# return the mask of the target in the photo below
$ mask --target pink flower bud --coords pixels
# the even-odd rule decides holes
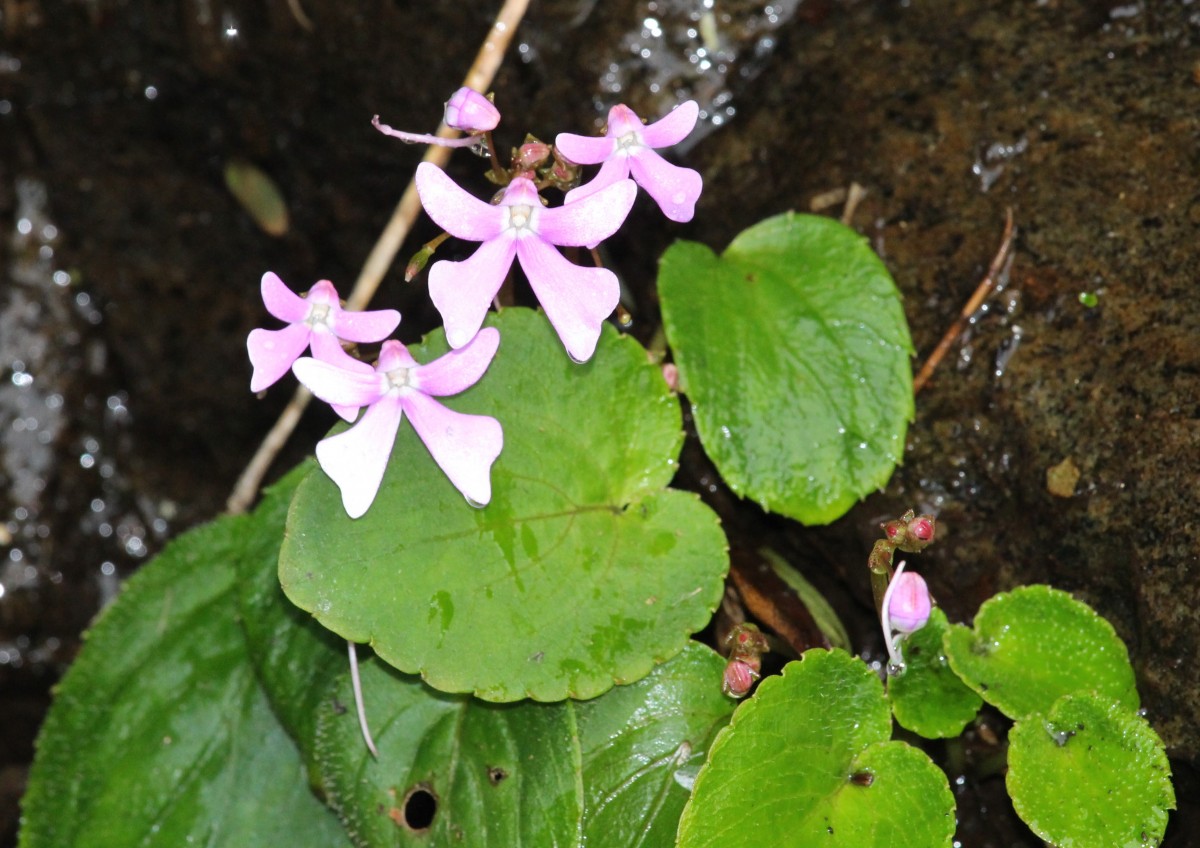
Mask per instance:
[[[917,540],[921,542],[929,542],[933,540],[935,533],[935,520],[933,516],[929,515],[920,515],[908,523],[908,532]]]
[[[889,595],[887,611],[891,629],[907,635],[920,629],[928,622],[933,604],[925,581],[920,575],[913,572],[899,572],[893,580],[893,586],[889,587]]]
[[[466,132],[477,132],[490,131],[499,124],[500,114],[492,102],[486,96],[464,86],[455,92],[445,106],[444,120],[449,127]]]
[[[514,168],[520,172],[533,171],[544,164],[551,155],[551,148],[548,144],[534,140],[522,144],[518,150],[513,163]]]
[[[742,698],[747,694],[759,676],[758,672],[753,669],[748,663],[738,660],[731,660],[727,665],[724,672],[723,687],[724,694],[734,698]]]

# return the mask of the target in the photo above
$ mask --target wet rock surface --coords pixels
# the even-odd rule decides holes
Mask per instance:
[[[536,3],[495,86],[503,114],[501,144],[591,128],[622,98],[648,117],[691,95],[701,99],[708,131],[687,155],[707,181],[694,223],[667,226],[643,203],[605,256],[627,283],[634,332],[646,340],[656,328],[653,263],[671,239],[681,235],[721,248],[745,225],[857,182],[869,192],[850,220],[882,255],[903,291],[918,351],[928,354],[983,275],[1000,241],[1006,207],[1012,207],[1019,234],[1002,285],[919,397],[905,464],[889,487],[830,528],[809,532],[734,503],[733,532],[769,532],[832,596],[858,644],[877,651],[864,564],[879,522],[913,507],[938,513],[940,541],[916,560],[951,619],[968,620],[985,597],[1023,582],[1047,582],[1071,591],[1109,616],[1131,649],[1148,717],[1170,745],[1181,803],[1167,840],[1182,840],[1194,812],[1200,719],[1196,556],[1200,375],[1200,251],[1200,79],[1195,60],[1200,21],[1191,3],[932,2],[721,4],[708,20],[702,3],[682,0]],[[263,2],[152,4],[33,2],[5,7],[0,52],[0,380],[0,530],[0,712],[0,843],[15,834],[15,803],[50,687],[77,650],[79,632],[120,580],[173,534],[213,515],[289,394],[279,387],[260,400],[249,395],[244,334],[266,320],[256,295],[259,276],[269,268],[297,287],[328,277],[346,292],[422,152],[373,132],[369,116],[413,130],[430,130],[490,24],[491,4],[355,4]],[[1000,779],[958,785],[963,834],[973,844],[1039,844],[1025,829],[995,812],[1005,806]],[[223,186],[225,165],[248,160],[280,186],[291,223],[283,237],[267,236]],[[423,290],[392,273],[375,302],[403,312],[402,337],[414,339],[437,322]],[[312,412],[275,473],[299,459],[333,420]],[[1080,475],[1071,487],[1047,486],[1047,472],[1069,459]],[[485,191],[476,163],[462,155],[451,170]],[[710,480],[697,450],[685,455],[685,478]],[[422,223],[409,245],[435,235]]]

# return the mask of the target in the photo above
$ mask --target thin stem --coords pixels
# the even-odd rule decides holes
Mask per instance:
[[[368,726],[362,694],[358,663],[357,658],[356,646],[353,641],[347,640],[352,685],[361,733],[367,748],[375,759],[380,758]]]
[[[1008,258],[1014,235],[1014,228],[1012,211],[1010,207],[1006,212],[1006,223],[1001,244],[985,276],[962,309],[958,318],[946,332],[913,381],[914,394],[919,393],[944,357],[953,343],[961,334],[970,318],[981,306],[994,287],[1001,270]]]
[[[894,574],[882,601],[882,607],[880,618],[890,659],[889,670],[890,675],[892,667],[899,669],[903,667],[903,658],[897,645],[899,638],[893,634],[891,624],[889,606],[894,589],[898,583],[898,579],[905,569],[906,561],[901,561],[897,566]]]
[[[372,125],[382,133],[399,139],[407,143],[421,143],[453,148],[468,147],[475,143],[475,138],[471,136],[456,138],[448,138],[438,135],[412,133],[396,129],[381,122],[379,116],[375,115],[372,119]]]
[[[367,258],[347,302],[347,309],[361,310],[368,304],[391,265],[421,209],[414,179],[410,181],[393,214]],[[299,387],[289,404],[239,478],[227,502],[227,511],[232,514],[244,513],[256,496],[266,472],[296,426],[311,397],[305,388]],[[486,91],[491,85],[513,36],[528,7],[530,0],[505,0],[464,79],[463,85],[478,91]],[[442,166],[448,161],[451,149],[439,146],[430,146],[422,160]],[[437,132],[438,137],[456,138],[459,134],[442,123]]]

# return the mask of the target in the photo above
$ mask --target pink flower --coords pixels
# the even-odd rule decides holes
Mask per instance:
[[[512,180],[497,205],[485,203],[459,187],[433,164],[423,163],[417,167],[416,184],[423,206],[432,219],[453,236],[483,243],[470,258],[460,262],[442,260],[433,264],[429,277],[430,296],[443,317],[448,343],[456,349],[468,343],[478,330],[516,256],[549,319],[573,360],[583,362],[593,355],[603,321],[617,307],[620,288],[616,276],[605,268],[574,266],[553,247],[596,244],[619,229],[633,204],[637,188],[631,180],[622,180],[580,202],[556,208],[544,208],[532,180],[520,176]]]
[[[446,125],[454,129],[466,132],[479,132],[492,130],[498,125],[501,116],[492,101],[482,94],[467,87],[462,87],[455,92],[445,106],[444,119]]]
[[[353,369],[371,369],[343,351],[340,340],[356,342],[379,342],[393,332],[400,322],[400,314],[392,309],[362,312],[347,311],[342,308],[336,290],[331,282],[324,280],[317,282],[304,297],[294,294],[274,272],[266,272],[261,279],[261,294],[268,313],[290,325],[280,330],[255,329],[248,335],[247,348],[253,368],[251,391],[258,392],[268,388],[287,372],[297,358],[309,347],[315,359]]]
[[[566,199],[568,204],[579,201],[632,174],[633,179],[652,196],[667,217],[678,222],[690,221],[694,214],[694,207],[702,189],[702,177],[694,170],[673,165],[663,159],[654,149],[667,147],[682,141],[694,128],[700,109],[695,101],[686,101],[654,124],[644,125],[632,109],[620,104],[610,109],[605,137],[589,137],[566,133],[558,134],[555,145],[564,157],[579,165],[603,163],[597,175],[589,182],[569,192]]]
[[[322,468],[341,490],[343,504],[350,518],[358,518],[367,511],[379,489],[401,420],[406,413],[416,432],[448,479],[470,501],[480,506],[491,501],[490,469],[503,446],[502,426],[492,417],[454,412],[432,398],[457,394],[474,385],[488,368],[499,346],[499,332],[493,328],[485,328],[467,345],[424,365],[417,363],[401,343],[392,339],[383,344],[377,365],[367,374],[303,356],[291,366],[297,378],[322,400],[339,406],[368,407],[354,427],[318,442],[315,453]]]
[[[903,668],[903,660],[899,648],[901,637],[915,632],[925,626],[932,612],[932,600],[925,581],[919,574],[904,571],[906,563],[900,562],[891,580],[882,600],[881,622],[892,665],[897,671]]]

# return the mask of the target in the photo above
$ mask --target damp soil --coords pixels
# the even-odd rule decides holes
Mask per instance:
[[[883,257],[903,293],[917,351],[927,356],[987,270],[1011,208],[1017,227],[1014,256],[994,294],[919,396],[904,463],[888,486],[828,528],[804,529],[724,493],[693,439],[685,450],[679,482],[703,492],[723,515],[735,552],[768,538],[831,597],[863,652],[879,655],[863,565],[881,521],[913,508],[938,514],[940,541],[921,556],[921,568],[951,619],[968,620],[986,596],[1022,583],[1051,582],[1100,609],[1130,646],[1147,716],[1169,745],[1179,799],[1166,844],[1182,846],[1199,827],[1200,591],[1194,578],[1200,522],[1200,167],[1200,14],[1188,0],[1124,2],[717,2],[709,23],[698,0],[536,2],[494,87],[505,116],[500,143],[597,127],[615,101],[651,116],[690,96],[702,102],[704,131],[685,153],[707,184],[692,224],[665,224],[644,204],[604,253],[627,287],[632,333],[647,341],[658,327],[652,278],[658,254],[681,235],[722,249],[748,223],[790,209],[843,213],[826,198],[856,182],[868,192],[849,219]],[[251,396],[243,338],[263,320],[256,283],[267,268],[298,286],[324,277],[348,288],[422,153],[376,134],[368,121],[377,112],[390,125],[429,131],[487,29],[493,4],[300,1],[196,0],[175,3],[27,0],[0,13],[0,597],[0,845],[14,841],[18,799],[51,687],[79,648],[81,630],[127,575],[173,535],[220,512],[236,477],[287,399],[286,390]],[[1040,845],[1009,812],[995,758],[1006,727],[989,715],[960,748],[931,751],[952,769],[965,845]],[[249,163],[280,188],[289,212],[283,235],[266,234],[224,186],[229,163]],[[407,341],[437,323],[422,284],[391,274],[375,303],[401,309]],[[301,458],[332,421],[312,411],[275,467],[274,477]],[[485,191],[477,164],[462,155],[453,174]],[[436,234],[422,223],[411,246]]]

